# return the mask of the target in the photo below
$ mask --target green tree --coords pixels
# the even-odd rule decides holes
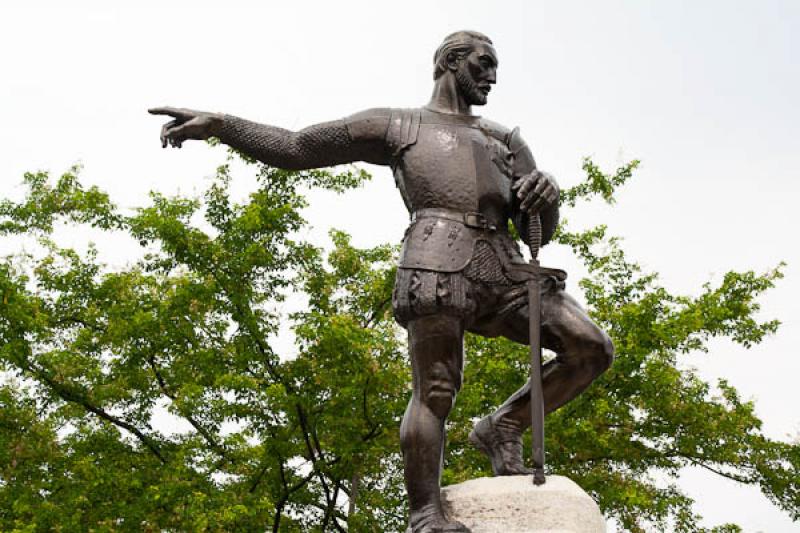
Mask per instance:
[[[37,240],[36,251],[11,255],[0,262],[0,408],[0,529],[7,531],[402,531],[406,521],[397,428],[409,394],[409,369],[403,332],[393,322],[390,305],[396,247],[355,248],[344,233],[332,232],[334,247],[327,252],[300,239],[305,189],[315,186],[341,192],[359,186],[368,176],[359,170],[287,172],[250,163],[260,186],[242,203],[230,198],[231,165],[221,165],[212,184],[199,199],[152,194],[150,205],[128,213],[118,209],[101,190],[81,187],[76,168],[53,180],[45,172],[25,175],[26,198],[0,202],[0,234]],[[671,294],[628,258],[602,226],[579,233],[561,227],[556,241],[571,247],[587,266],[591,275],[580,282],[594,319],[612,334],[619,354],[615,366],[578,399],[548,418],[548,462],[552,472],[570,476],[596,497],[607,516],[616,518],[626,530],[698,530],[691,500],[673,484],[682,466],[698,465],[741,482],[755,485],[795,519],[800,518],[800,447],[765,438],[751,403],[742,401],[728,383],[707,384],[675,361],[705,348],[710,337],[723,336],[749,347],[777,329],[777,321],[757,322],[757,297],[780,277],[780,269],[762,274],[732,272],[694,298]],[[489,474],[488,462],[466,444],[471,422],[505,398],[526,373],[527,350],[504,340],[469,336],[465,386],[452,417],[446,483]],[[75,229],[88,226],[140,243],[143,257],[129,267],[113,269],[102,263],[93,247],[83,254],[57,244],[53,230],[64,226]],[[586,181],[562,195],[565,210],[596,196],[612,202],[615,190],[632,175],[636,161],[608,176],[586,160]],[[277,337],[286,322],[294,329],[295,354],[281,353]],[[176,431],[153,422],[161,408],[184,422],[186,430]],[[303,310],[286,316],[286,298],[304,297]]]

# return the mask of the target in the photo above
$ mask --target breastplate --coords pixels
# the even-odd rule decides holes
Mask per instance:
[[[416,268],[446,272],[460,271],[470,262],[477,238],[487,240],[495,250],[503,263],[522,261],[518,250],[505,229],[511,206],[511,178],[512,156],[503,139],[498,138],[482,125],[480,118],[441,114],[422,110],[409,113],[418,113],[415,120],[406,119],[393,124],[402,140],[394,145],[402,147],[393,166],[395,178],[410,212],[428,208],[443,208],[463,212],[480,212],[499,228],[496,232],[478,231],[453,221],[430,219],[411,224],[405,236],[399,266],[405,268]]]
[[[434,113],[422,109],[414,143],[406,147],[396,160],[393,170],[407,206],[411,212],[426,208],[447,208],[456,210],[481,212],[498,223],[504,222],[508,215],[511,202],[511,153],[503,141],[493,136],[482,126],[480,118]]]

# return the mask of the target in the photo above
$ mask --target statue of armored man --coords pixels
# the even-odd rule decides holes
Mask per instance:
[[[376,108],[294,132],[228,115],[165,107],[149,111],[174,118],[162,127],[161,145],[179,147],[187,140],[212,137],[266,164],[286,169],[301,170],[361,161],[390,167],[411,218],[401,251],[392,302],[395,319],[407,330],[414,390],[400,427],[411,528],[414,533],[469,532],[468,528],[443,514],[440,492],[445,423],[462,383],[464,331],[491,337],[502,336],[525,345],[530,344],[529,268],[508,228],[509,219],[527,243],[530,217],[538,216],[542,246],[551,239],[559,218],[559,188],[553,176],[537,169],[531,152],[516,128],[512,130],[472,113],[472,107],[484,105],[495,81],[499,61],[491,40],[479,32],[461,31],[447,36],[434,55],[434,90],[428,105],[413,109]],[[541,371],[544,413],[551,412],[576,397],[613,362],[611,339],[592,322],[576,301],[565,292],[564,276],[556,272],[539,278],[541,345],[557,354]],[[530,380],[493,413],[478,421],[470,435],[470,441],[488,456],[495,476],[530,474],[522,460],[522,432],[532,424]]]

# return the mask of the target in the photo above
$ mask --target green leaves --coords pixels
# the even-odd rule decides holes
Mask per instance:
[[[26,173],[24,177],[24,184],[28,189],[27,199],[21,203],[15,203],[9,200],[0,201],[0,234],[24,234],[34,232],[45,234],[52,231],[54,219],[65,217],[69,222],[87,224],[104,229],[113,229],[119,224],[120,218],[115,212],[115,207],[110,201],[107,195],[94,187],[84,191],[78,180],[81,167],[76,165],[63,175],[51,186],[48,172]]]
[[[583,161],[582,168],[587,175],[583,182],[571,188],[561,191],[560,197],[561,205],[574,208],[578,200],[587,200],[596,195],[601,197],[605,201],[611,204],[615,203],[614,194],[617,188],[625,184],[632,176],[634,171],[640,164],[640,160],[633,160],[619,167],[612,176],[603,172],[590,158],[586,157]]]
[[[332,231],[333,249],[324,251],[301,240],[306,187],[322,187],[342,193],[369,178],[360,170],[292,172],[252,165],[259,186],[242,202],[233,201],[228,186],[233,177],[230,163],[220,166],[210,186],[198,199],[152,194],[149,205],[122,214],[103,192],[81,187],[75,168],[54,182],[44,173],[26,175],[23,201],[0,201],[0,232],[40,240],[37,255],[7,257],[0,265],[0,366],[7,380],[0,390],[0,529],[9,531],[226,530],[319,531],[403,531],[406,505],[397,430],[411,388],[404,333],[394,322],[390,308],[397,247],[355,248],[347,234]],[[691,500],[673,482],[682,468],[694,465],[755,486],[796,519],[800,508],[799,445],[766,439],[753,407],[726,382],[704,383],[686,363],[713,338],[722,336],[749,348],[777,330],[778,321],[759,319],[758,297],[780,280],[782,265],[767,273],[731,272],[693,296],[672,294],[624,253],[620,242],[600,226],[580,233],[560,227],[555,240],[571,248],[586,265],[590,275],[579,283],[594,320],[612,335],[618,357],[611,369],[574,401],[548,417],[548,463],[552,471],[572,477],[597,498],[605,513],[630,531],[698,531]],[[501,404],[527,377],[528,348],[508,341],[467,335],[465,384],[449,422],[445,484],[491,473],[487,460],[466,442],[473,421]],[[52,230],[60,224],[87,225],[134,238],[144,246],[141,260],[123,269],[109,269],[92,248],[82,254],[52,242]],[[609,176],[586,159],[586,181],[561,193],[565,208],[598,196],[609,203],[639,163],[634,160]],[[287,316],[284,305],[289,297],[303,300],[301,310]],[[736,525],[723,525],[714,531],[737,531]]]
[[[316,389],[297,386],[308,376],[297,373],[301,360],[283,361],[268,340],[279,330],[281,316],[275,311],[303,272],[321,268],[322,252],[292,237],[303,225],[301,187],[316,186],[342,191],[358,185],[366,176],[359,171],[290,173],[261,166],[258,170],[259,187],[242,205],[232,201],[228,193],[229,167],[223,165],[202,199],[151,194],[151,204],[128,215],[120,213],[102,192],[82,189],[74,170],[51,185],[47,174],[26,175],[27,197],[21,202],[0,203],[2,231],[36,237],[44,247],[39,257],[9,257],[0,269],[0,340],[0,363],[11,378],[27,385],[3,388],[3,413],[16,417],[3,426],[3,453],[12,453],[0,484],[0,497],[16,502],[0,514],[0,529],[9,530],[33,523],[33,530],[61,527],[65,530],[218,529],[298,528],[317,519],[319,507],[331,510],[323,521],[342,520],[339,506],[344,458],[321,446],[334,436],[362,455],[383,456],[366,445],[354,448],[349,434],[322,435],[318,427],[333,416],[319,409]],[[99,262],[93,248],[83,255],[49,241],[51,231],[59,223],[84,224],[128,234],[149,249],[141,260],[127,269],[113,272]],[[352,429],[365,443],[383,433],[384,416]],[[370,401],[393,380],[372,378],[366,392],[351,386],[353,398]],[[33,430],[46,436],[44,452],[24,453]],[[45,510],[73,508],[73,517],[59,518]],[[19,475],[23,467],[39,473],[37,484]],[[363,355],[376,358],[381,352],[369,349]],[[338,373],[338,384],[354,375]]]

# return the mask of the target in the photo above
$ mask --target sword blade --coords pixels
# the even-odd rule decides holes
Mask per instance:
[[[528,283],[529,309],[530,343],[530,358],[531,370],[530,375],[531,393],[530,404],[531,408],[532,448],[532,457],[534,469],[533,483],[539,486],[545,482],[544,471],[544,404],[542,380],[541,316],[541,299],[539,281],[539,276],[535,275]]]

